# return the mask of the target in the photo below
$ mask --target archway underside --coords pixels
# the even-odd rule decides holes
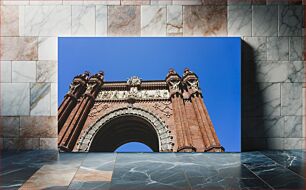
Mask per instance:
[[[126,143],[131,142],[140,142],[145,144],[151,148],[155,152],[159,152],[159,145],[158,136],[153,126],[143,118],[130,115],[122,116],[115,118],[108,122],[103,126],[101,128],[97,133],[94,138],[88,151],[95,152],[114,152],[117,148]]]

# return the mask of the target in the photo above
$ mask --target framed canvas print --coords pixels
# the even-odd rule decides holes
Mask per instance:
[[[199,37],[173,38],[104,37],[59,37],[59,94],[58,131],[59,135],[58,146],[60,151],[69,152],[223,152],[239,152],[241,148],[241,45],[240,38],[209,38]]]

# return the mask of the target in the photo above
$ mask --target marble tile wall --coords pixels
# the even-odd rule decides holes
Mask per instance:
[[[302,85],[304,81],[303,38],[303,8],[301,0],[279,2],[271,0],[250,1],[232,0],[60,0],[45,1],[32,0],[0,0],[1,21],[0,34],[0,60],[1,66],[0,103],[0,147],[6,149],[56,149],[57,145],[57,73],[57,38],[73,36],[237,36],[243,40],[243,57],[242,61],[243,73],[243,103],[242,146],[244,150],[265,149],[299,149],[303,147],[305,138]]]

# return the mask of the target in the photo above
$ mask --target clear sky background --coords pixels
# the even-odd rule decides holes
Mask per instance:
[[[184,68],[188,67],[198,75],[200,87],[203,93],[203,97],[217,134],[221,143],[224,147],[226,152],[239,152],[241,148],[241,43],[240,38],[230,37],[223,37],[211,38],[203,37],[169,38],[161,37],[143,38],[77,37],[60,37],[58,42],[59,68],[59,86],[58,88],[59,96],[58,100],[59,106],[62,101],[69,88],[69,85],[75,76],[87,70],[94,74],[101,70],[105,72],[105,81],[124,80],[135,75],[145,80],[152,80],[165,79],[169,68],[174,68],[178,74],[182,76]],[[143,152],[152,151],[147,146],[140,143],[128,143],[118,148],[117,151],[122,152],[130,151]]]

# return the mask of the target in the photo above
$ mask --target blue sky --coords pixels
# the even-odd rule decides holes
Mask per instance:
[[[118,38],[102,37],[60,37],[58,42],[59,46],[58,52],[59,56],[59,106],[62,101],[74,76],[88,70],[93,74],[101,70],[105,72],[105,81],[118,80],[126,80],[131,76],[137,75],[144,80],[148,80],[165,79],[167,73],[170,68],[174,68],[181,76],[185,67],[188,67],[197,74],[199,78],[200,88],[202,89],[204,100],[218,136],[221,143],[227,152],[240,152],[241,106],[241,43],[240,38],[232,37],[220,37],[214,38],[202,37],[170,38],[160,37],[133,38],[123,37]],[[148,151],[149,148],[139,143],[129,143],[119,148],[118,151]]]

